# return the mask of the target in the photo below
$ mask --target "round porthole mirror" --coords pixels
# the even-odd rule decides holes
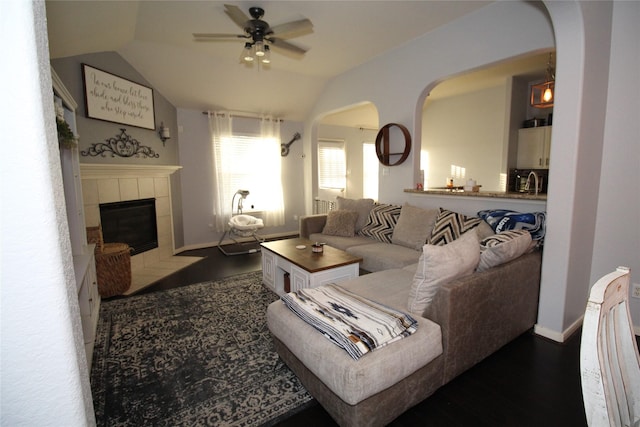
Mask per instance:
[[[411,149],[411,136],[407,128],[401,124],[393,123],[389,123],[381,128],[377,135],[375,144],[376,148],[376,154],[380,162],[386,166],[393,166],[401,164],[407,159]],[[404,145],[403,151],[398,150]]]

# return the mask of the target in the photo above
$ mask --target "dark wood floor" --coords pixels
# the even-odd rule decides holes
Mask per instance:
[[[391,426],[472,426],[476,427],[489,426],[536,426],[586,426],[580,383],[579,360],[580,334],[576,333],[567,342],[560,344],[544,339],[530,332],[524,334],[494,354],[441,388],[433,395],[396,419]],[[216,247],[185,252],[180,255],[207,257],[185,269],[157,282],[138,294],[158,291],[261,269],[261,253],[225,257]],[[282,422],[278,426],[332,426],[337,425],[320,405],[315,404]]]

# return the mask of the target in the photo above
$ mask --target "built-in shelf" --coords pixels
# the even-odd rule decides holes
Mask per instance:
[[[98,292],[94,253],[95,245],[87,244],[84,207],[80,174],[78,146],[60,146],[60,159],[69,234],[73,259],[73,264],[78,302],[80,311],[80,323],[82,327],[87,365],[91,369],[93,350],[101,300]],[[70,129],[76,134],[76,114],[77,104],[56,73],[54,69],[51,69],[53,92],[53,101],[62,106],[64,118]]]

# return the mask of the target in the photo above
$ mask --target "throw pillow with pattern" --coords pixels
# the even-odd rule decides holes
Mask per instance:
[[[395,225],[397,224],[401,211],[401,206],[385,204],[376,204],[371,210],[366,224],[362,229],[359,234],[363,236],[370,237],[384,243],[392,243],[392,237]]]
[[[481,241],[481,247],[480,261],[476,271],[484,271],[495,266],[497,266],[512,260],[532,250],[536,243],[532,241],[531,234],[526,230],[509,230],[486,238]]]
[[[440,208],[440,212],[437,218],[428,241],[427,242],[428,244],[441,246],[453,242],[466,232],[480,225],[482,219],[474,217],[468,217],[462,214]]]

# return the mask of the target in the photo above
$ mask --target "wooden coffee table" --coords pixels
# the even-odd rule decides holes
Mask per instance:
[[[312,253],[312,241],[301,238],[294,238],[261,243],[263,283],[280,296],[288,292],[310,287],[314,287],[329,283],[336,283],[354,278],[359,276],[359,264],[362,259],[335,248],[325,245],[322,253]],[[302,249],[298,249],[297,246],[306,246]]]

